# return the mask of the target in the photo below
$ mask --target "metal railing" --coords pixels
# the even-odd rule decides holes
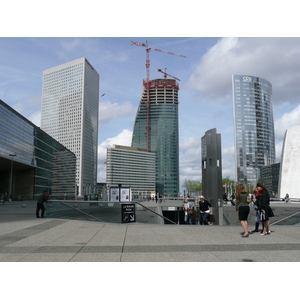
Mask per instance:
[[[273,223],[270,224],[270,226],[277,224],[281,222],[285,222],[290,219],[299,214],[300,214],[300,212],[297,212],[293,214],[277,221]],[[299,220],[298,220],[292,225],[298,224],[300,221],[300,217]]]
[[[87,216],[97,221],[102,222],[106,222],[106,221],[89,213],[86,212],[82,209],[78,208],[78,205],[92,206],[93,205],[104,205],[112,206],[120,206],[114,209],[116,213],[121,213],[121,204],[127,204],[124,202],[117,202],[99,201],[65,200],[54,200],[52,199],[45,203],[48,207],[46,211],[51,215],[55,215],[60,214],[60,217],[72,217],[69,212],[62,210],[54,210],[51,203],[58,203],[64,206]],[[129,204],[136,204],[142,207],[150,212],[155,215],[166,220],[171,223],[176,225],[178,224],[169,219],[161,214],[156,212],[145,205],[139,202],[135,201],[130,201]],[[101,214],[100,210],[95,207],[90,208],[90,212]],[[102,213],[106,213],[103,210]],[[115,220],[111,222],[117,222]]]

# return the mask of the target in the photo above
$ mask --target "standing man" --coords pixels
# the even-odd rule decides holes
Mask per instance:
[[[200,216],[200,224],[203,225],[209,225],[207,219],[209,215],[211,212],[211,207],[212,207],[209,201],[207,200],[205,200],[204,196],[200,196],[199,206]]]
[[[44,201],[45,203],[48,199],[47,194],[48,196],[48,192],[46,191],[44,191],[39,197],[38,201],[37,202],[36,217],[39,218],[40,218],[39,213],[40,209],[41,211],[41,218],[44,218],[44,210],[45,212]]]

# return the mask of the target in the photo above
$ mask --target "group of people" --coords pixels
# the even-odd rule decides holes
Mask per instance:
[[[209,225],[208,220],[208,218],[212,211],[212,207],[210,202],[205,199],[204,196],[199,196],[199,201],[200,222],[201,225]],[[191,203],[190,203],[188,198],[185,198],[183,206],[184,214],[184,222],[187,224],[192,225],[193,221],[196,219],[197,215],[196,211],[193,209]]]
[[[259,232],[259,225],[261,221],[263,227],[261,231],[261,235],[265,235],[270,234],[270,222],[269,218],[275,216],[270,206],[270,198],[267,190],[265,186],[261,183],[257,183],[256,189],[252,192],[254,196],[248,194],[244,185],[240,183],[237,188],[236,199],[236,209],[238,213],[239,220],[244,231],[242,235],[243,238],[249,237],[248,224],[248,217],[250,210],[249,204],[253,201],[253,206],[256,212],[255,229],[251,232]]]

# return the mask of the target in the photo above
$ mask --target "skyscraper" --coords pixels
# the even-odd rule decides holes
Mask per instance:
[[[254,186],[259,178],[259,168],[268,165],[275,163],[275,148],[274,125],[273,113],[272,92],[272,85],[266,80],[258,77],[246,75],[233,75],[232,81],[233,85],[234,126],[235,144],[236,180],[244,184],[249,187]]]
[[[85,57],[54,67],[43,72],[42,106],[41,121],[41,128],[71,151],[76,154],[76,182],[78,189],[78,194],[82,195],[94,193],[97,181],[97,156],[98,134],[98,118],[99,96],[99,75]]]
[[[169,196],[178,196],[179,188],[179,159],[178,114],[178,96],[179,84],[173,79],[156,79],[150,81],[150,142],[150,152],[156,153],[156,192],[162,195]],[[132,147],[142,148],[147,149],[147,127],[147,118],[146,103],[147,97],[145,84],[138,109],[134,126],[132,141]]]

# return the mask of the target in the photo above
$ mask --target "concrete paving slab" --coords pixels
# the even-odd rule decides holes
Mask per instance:
[[[26,213],[21,219],[21,213],[27,212],[19,207],[19,213],[7,216],[4,210],[0,210],[0,261],[15,261],[92,262],[193,262],[259,262],[272,261],[295,262],[300,261],[300,239],[299,226],[279,225],[271,226],[271,235],[263,236],[258,233],[251,234],[249,238],[241,238],[242,226],[203,226],[146,224],[136,223],[115,224],[111,223],[47,218],[37,220],[33,214]],[[17,205],[11,206],[17,211]]]
[[[76,253],[59,253],[59,255],[56,253],[31,253],[18,260],[18,262],[68,262],[73,258]]]
[[[108,252],[102,253],[85,253],[79,252],[69,261],[72,262],[121,262],[121,256],[122,256],[121,252],[112,253]]]

